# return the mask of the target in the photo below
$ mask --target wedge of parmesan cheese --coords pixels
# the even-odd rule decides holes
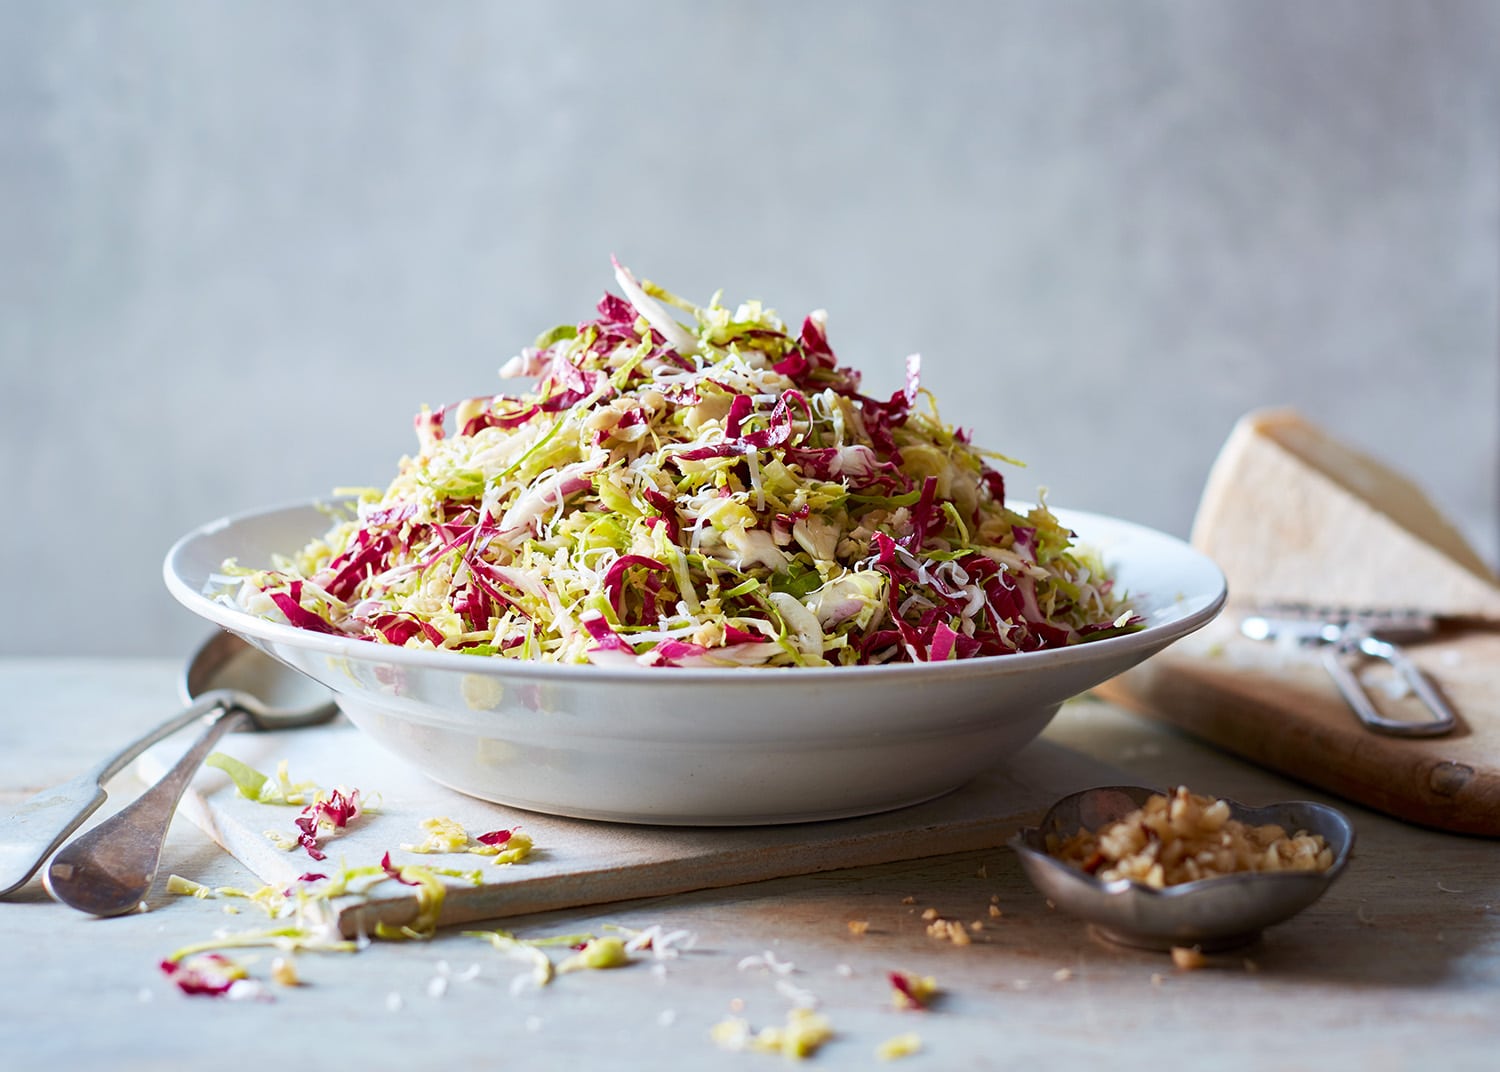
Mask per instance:
[[[1409,610],[1439,616],[1500,620],[1500,580],[1416,484],[1375,459],[1340,442],[1289,409],[1251,411],[1236,424],[1211,470],[1192,529],[1192,543],[1216,561],[1227,577],[1231,599],[1241,603],[1291,602],[1348,607]]]

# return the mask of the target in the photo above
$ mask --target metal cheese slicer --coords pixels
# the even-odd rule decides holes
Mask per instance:
[[[1365,726],[1376,732],[1405,737],[1443,736],[1456,726],[1456,716],[1436,686],[1399,645],[1428,638],[1436,633],[1436,621],[1428,615],[1375,610],[1350,611],[1345,609],[1283,605],[1241,619],[1241,634],[1256,640],[1287,639],[1299,645],[1322,647],[1321,661],[1355,714]],[[1396,672],[1403,687],[1420,699],[1430,717],[1418,719],[1393,719],[1381,714],[1361,681],[1357,669],[1361,660],[1382,660]]]

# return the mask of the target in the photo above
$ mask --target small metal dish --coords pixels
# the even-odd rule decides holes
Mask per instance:
[[[1324,872],[1253,872],[1212,878],[1156,889],[1124,878],[1105,882],[1047,853],[1046,836],[1070,837],[1081,829],[1097,830],[1141,807],[1158,790],[1132,786],[1109,786],[1086,790],[1063,798],[1048,811],[1038,827],[1024,828],[1009,841],[1030,881],[1056,908],[1087,921],[1099,937],[1121,945],[1156,950],[1192,945],[1207,953],[1243,946],[1257,940],[1264,928],[1286,920],[1319,899],[1344,869],[1355,841],[1352,823],[1336,809],[1312,802],[1285,802],[1254,809],[1228,800],[1232,817],[1248,825],[1276,823],[1292,834],[1300,830],[1323,836],[1333,853],[1333,865]]]

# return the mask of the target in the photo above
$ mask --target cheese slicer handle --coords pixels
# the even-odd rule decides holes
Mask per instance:
[[[1442,695],[1422,671],[1399,646],[1362,630],[1346,629],[1342,641],[1323,650],[1323,662],[1345,699],[1363,724],[1375,731],[1398,736],[1415,737],[1439,736],[1449,732],[1456,726],[1456,716]],[[1379,713],[1349,661],[1350,655],[1362,655],[1387,662],[1399,675],[1404,684],[1423,702],[1432,718],[1411,720],[1387,718]]]

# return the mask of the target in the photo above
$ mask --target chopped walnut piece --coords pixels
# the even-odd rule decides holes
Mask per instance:
[[[936,917],[929,925],[927,929],[927,934],[934,938],[947,940],[956,945],[965,946],[971,944],[971,939],[969,934],[962,924]]]
[[[1324,871],[1333,865],[1333,852],[1322,836],[1300,831],[1292,834],[1272,823],[1252,827],[1231,818],[1228,802],[1190,793],[1186,787],[1178,787],[1171,795],[1154,794],[1141,807],[1097,831],[1082,830],[1070,837],[1047,836],[1048,853],[1105,881],[1124,878],[1158,888],[1246,871]]]
[[[1172,948],[1171,955],[1175,967],[1183,971],[1197,970],[1203,968],[1207,962],[1200,948],[1176,946]]]

